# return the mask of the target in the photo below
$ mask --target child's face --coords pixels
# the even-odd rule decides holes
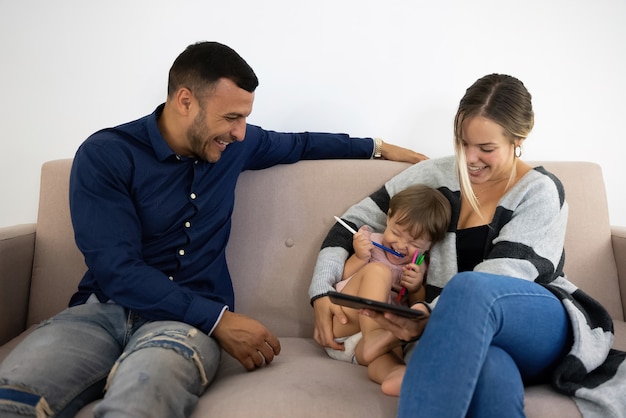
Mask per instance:
[[[410,225],[400,225],[396,223],[396,216],[392,217],[388,217],[386,228],[383,235],[383,244],[404,255],[402,258],[397,257],[392,254],[385,252],[387,259],[392,263],[397,265],[410,263],[416,251],[421,254],[429,250],[431,246],[431,242],[428,236],[414,237],[411,233]]]

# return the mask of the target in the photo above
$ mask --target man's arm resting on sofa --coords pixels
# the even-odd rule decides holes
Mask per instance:
[[[21,333],[25,329],[27,317],[30,286],[34,253],[36,228],[36,224],[23,224],[0,228],[0,345]]]
[[[624,315],[626,318],[626,227],[622,226],[611,226],[612,236],[612,244],[617,268],[622,304],[624,311]]]

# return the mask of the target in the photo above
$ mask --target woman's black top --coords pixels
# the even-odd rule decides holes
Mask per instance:
[[[489,226],[487,225],[480,226],[457,230],[456,235],[457,264],[459,272],[473,270],[476,265],[483,261],[485,253],[486,243]]]

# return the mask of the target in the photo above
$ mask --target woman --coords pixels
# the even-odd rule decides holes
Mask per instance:
[[[617,367],[624,361],[624,353],[609,351],[613,337],[610,317],[600,305],[578,290],[566,278],[562,270],[564,258],[563,246],[567,219],[567,206],[560,181],[541,167],[532,168],[521,160],[521,146],[535,124],[531,97],[522,82],[511,76],[492,74],[479,79],[465,93],[455,118],[455,157],[429,160],[411,167],[389,181],[383,188],[350,209],[342,217],[357,228],[364,224],[382,228],[389,197],[411,184],[422,183],[439,189],[452,204],[452,218],[446,238],[431,249],[425,304],[418,307],[427,314],[424,320],[414,321],[363,311],[402,340],[421,338],[405,371],[400,397],[399,415],[433,417],[524,417],[524,384],[552,381],[565,393],[588,398],[577,403],[584,415],[622,416],[626,410],[625,401],[597,388],[599,382],[625,392],[624,380],[615,377]],[[322,345],[338,348],[329,332],[332,316],[345,317],[340,307],[331,304],[324,295],[342,275],[338,268],[350,252],[350,242],[341,241],[333,228],[319,256],[310,290],[316,317],[315,340]],[[588,371],[595,370],[593,388],[579,391]]]

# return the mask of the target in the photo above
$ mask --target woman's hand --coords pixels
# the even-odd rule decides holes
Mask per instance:
[[[348,320],[345,314],[340,306],[332,303],[327,295],[316,299],[313,303],[315,318],[314,340],[320,345],[324,347],[329,347],[338,350],[344,350],[343,344],[338,343],[334,340],[333,329],[333,317],[336,316],[340,323],[345,324]]]
[[[391,332],[397,339],[404,341],[409,341],[414,340],[422,335],[428,321],[430,314],[428,310],[422,303],[413,305],[412,309],[423,311],[424,315],[416,319],[412,319],[389,313],[388,312],[383,314],[367,309],[360,310],[359,313],[372,319],[376,322],[383,328]]]

